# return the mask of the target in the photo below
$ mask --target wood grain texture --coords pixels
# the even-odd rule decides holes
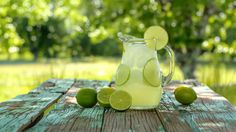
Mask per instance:
[[[41,115],[44,114],[42,113],[62,95],[58,93],[44,93],[42,94],[31,94],[21,95],[2,103],[0,103],[0,131],[6,132],[10,131],[12,132],[17,131],[21,131],[23,130],[32,123]]]
[[[63,94],[67,92],[69,88],[72,88],[70,87],[74,84],[75,80],[73,79],[49,79],[39,86],[28,93],[30,93],[39,94],[43,92],[58,93],[63,93]]]
[[[164,129],[157,115],[155,110],[147,110],[143,111],[137,110],[129,110],[125,112],[117,112],[111,109],[109,109],[104,113],[104,117],[103,126],[102,130],[105,132],[127,132],[131,131],[140,132],[156,132],[156,131],[160,132],[164,131]]]
[[[107,87],[109,83],[108,81],[100,81],[82,80],[78,80],[73,86],[72,88],[68,90],[66,94],[61,98],[60,98],[58,102],[55,106],[53,110],[49,112],[49,114],[42,118],[42,120],[33,127],[27,130],[30,131],[58,131],[83,131],[87,132],[94,131],[99,131],[103,128],[102,127],[104,108],[97,106],[96,106],[92,108],[83,108],[78,105],[75,98],[76,94],[80,88],[88,87],[92,87],[98,89],[103,87]]]
[[[34,104],[31,100],[34,98],[30,97],[24,97],[25,101],[21,102],[21,96],[18,103],[10,101],[0,104],[0,127],[5,128],[4,131],[11,130],[23,130],[28,124],[30,118],[31,122],[41,116],[33,116],[38,114],[40,110],[44,111],[45,108],[51,105],[49,100],[58,100],[56,104],[51,108],[52,110],[47,114],[36,124],[27,130],[31,132],[40,131],[38,132],[51,131],[83,131],[87,132],[92,131],[117,132],[125,131],[129,132],[133,131],[137,132],[152,131],[164,131],[177,132],[181,131],[192,132],[219,131],[234,132],[236,129],[236,109],[224,98],[202,84],[194,80],[187,80],[183,82],[178,81],[174,81],[169,85],[165,87],[162,99],[158,108],[149,110],[129,110],[125,112],[117,112],[112,109],[105,109],[98,106],[98,105],[92,108],[81,108],[76,102],[76,93],[82,88],[89,87],[94,88],[99,91],[100,88],[106,87],[109,85],[109,81],[77,80],[71,88],[72,83],[69,81],[62,80],[58,82],[58,80],[51,79],[41,85],[36,90],[25,96],[34,95],[44,95],[46,102],[38,101]],[[197,93],[198,99],[192,104],[188,106],[182,105],[176,101],[173,93],[175,88],[183,84],[192,86]],[[68,87],[60,90],[54,90],[54,88],[60,87]],[[9,122],[17,122],[21,125],[13,125]],[[10,116],[2,116],[7,112]],[[38,98],[34,97],[37,100],[41,100]],[[59,96],[66,92],[63,96]],[[59,98],[55,98],[57,94]]]
[[[79,88],[93,88],[97,89],[105,87],[109,87],[107,86],[111,83],[108,81],[94,80],[87,80],[79,79],[81,80],[76,80],[76,84],[75,82],[74,87]]]
[[[63,92],[65,92],[73,85],[74,81],[73,79],[58,80],[56,79],[49,79],[38,87],[27,94],[18,96],[8,101],[4,102],[0,104],[0,131],[21,131],[33,125],[36,121],[40,119],[46,110],[50,107],[62,96]]]
[[[184,84],[192,85],[197,94],[198,98],[194,103],[189,106],[182,105],[175,100],[174,95],[174,89],[181,83],[175,83],[166,87],[165,87],[161,103],[156,111],[158,115],[161,120],[165,130],[168,131],[180,131],[178,130],[185,131],[227,131],[231,132],[236,130],[236,114],[235,116],[236,110],[234,106],[233,106],[223,97],[214,92],[206,86],[198,85],[201,83],[188,83],[184,82]]]
[[[48,131],[55,131],[59,132],[68,131],[86,131],[84,132],[91,131],[100,131],[100,130],[102,126],[102,122],[104,109],[100,107],[88,108],[85,109],[80,107],[76,104],[74,105],[70,104],[65,107],[58,107],[53,110],[45,117],[38,123],[33,127],[27,130],[32,132],[37,131],[41,132]]]

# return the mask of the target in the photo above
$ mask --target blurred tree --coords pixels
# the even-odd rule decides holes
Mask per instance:
[[[114,55],[121,54],[121,45],[112,46],[119,42],[116,36],[117,32],[121,32],[139,37],[142,37],[146,28],[152,25],[159,25],[164,27],[169,34],[170,42],[171,47],[175,50],[177,62],[182,68],[186,78],[194,78],[194,74],[197,58],[204,53],[212,53],[236,57],[236,42],[235,38],[236,24],[236,2],[233,0],[198,0],[194,1],[182,0],[141,0],[137,1],[105,0],[38,0],[0,0],[0,53],[6,54],[10,57],[11,52],[15,52],[24,53],[24,51],[30,51],[34,56],[35,61],[39,56],[46,57],[73,57],[84,56],[93,54],[98,55]]]
[[[90,47],[90,43],[86,43],[85,39],[89,40],[88,37],[84,39],[80,39],[79,35],[87,36],[83,34],[87,34],[89,33],[80,26],[85,26],[86,17],[79,14],[79,1],[55,0],[17,0],[19,1],[11,0],[4,1],[0,1],[0,14],[2,19],[0,29],[0,36],[6,36],[2,41],[0,38],[2,45],[0,48],[0,52],[6,51],[8,52],[10,48],[17,45],[19,49],[19,53],[29,50],[33,55],[35,60],[37,60],[39,56],[46,57],[66,57],[80,55],[77,49],[82,49],[80,50],[81,54],[83,50],[87,50],[87,47]],[[83,49],[79,48],[81,47],[81,42],[85,42],[82,47]],[[90,52],[86,54],[87,56]]]
[[[8,59],[12,58],[11,57],[11,53],[13,52],[17,52],[20,46],[23,44],[24,40],[20,38],[17,32],[15,26],[11,23],[13,23],[13,19],[8,13],[10,9],[9,9],[7,1],[0,1],[0,53],[3,53],[8,55]]]
[[[222,53],[234,56],[236,55],[236,41],[234,37],[236,25],[232,23],[236,23],[236,2],[233,0],[214,0],[216,1],[208,0],[187,1],[185,0],[152,0],[148,1],[144,0],[140,0],[135,2],[130,1],[110,0],[106,0],[102,1],[93,1],[94,8],[93,12],[94,16],[88,16],[89,20],[91,20],[91,29],[97,29],[90,33],[94,32],[98,34],[91,36],[94,38],[102,38],[101,35],[105,38],[115,36],[118,31],[137,36],[141,38],[146,28],[152,25],[161,25],[169,32],[170,44],[174,49],[176,54],[177,62],[183,69],[186,78],[195,78],[194,73],[197,59],[201,55],[207,52]],[[92,3],[87,1],[83,2]]]

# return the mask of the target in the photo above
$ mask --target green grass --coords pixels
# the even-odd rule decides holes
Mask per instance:
[[[120,61],[120,58],[108,58],[92,57],[84,58],[74,62],[70,60],[63,60],[43,61],[39,63],[23,62],[16,62],[18,61],[10,62],[2,62],[0,65],[0,101],[4,101],[16,96],[17,95],[26,93],[30,90],[34,88],[41,83],[49,78],[68,78],[87,79],[110,80],[112,80],[114,75],[115,75],[116,69]],[[174,79],[182,78],[183,80],[182,74],[178,67],[175,73]]]
[[[6,63],[0,65],[0,93],[1,93],[0,97],[0,101],[4,101],[17,95],[26,93],[30,90],[49,78],[73,78],[94,79],[111,80],[114,73],[116,69],[117,63],[116,59],[108,58],[104,59],[98,58],[88,58],[86,61],[82,60],[78,62],[72,62],[64,60],[63,61],[59,60],[54,60],[49,62],[33,63],[25,63],[27,62],[19,63]]]
[[[226,85],[236,84],[236,76],[235,78],[236,72],[236,64],[234,63],[219,62],[215,62],[209,63],[211,62],[208,62],[204,63],[199,63],[199,65],[197,67],[196,73],[195,73],[199,81],[203,82],[209,86],[214,87],[216,87]]]
[[[236,85],[229,85],[227,86],[219,86],[213,87],[213,90],[225,97],[232,103],[235,105],[236,105]]]
[[[225,97],[232,103],[235,105],[236,105],[236,65],[235,63],[221,62],[208,62],[204,63],[200,63],[197,67],[196,74],[198,80],[209,86],[216,92]]]
[[[40,62],[36,63],[26,61],[0,62],[0,102],[7,100],[14,97],[18,95],[28,93],[32,89],[49,78],[68,78],[87,79],[112,80],[116,71],[116,69],[120,62],[120,58],[88,57],[75,61],[69,60],[41,60]],[[198,80],[210,86],[214,90],[224,96],[228,99],[236,106],[236,89],[235,85],[230,84],[236,84],[236,80],[233,75],[236,75],[236,66],[230,63],[230,64],[223,63],[219,64],[215,63],[200,63],[197,67],[196,74]],[[183,80],[183,75],[179,67],[177,65],[173,79],[178,80]],[[167,73],[168,71],[166,64],[162,65],[164,73]]]

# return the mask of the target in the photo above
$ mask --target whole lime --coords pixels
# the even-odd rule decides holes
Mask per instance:
[[[96,106],[97,100],[97,93],[95,89],[91,88],[81,88],[78,92],[76,96],[77,103],[81,106],[85,108],[90,108],[94,106],[95,104]]]
[[[197,94],[196,93],[192,88],[184,86],[179,86],[181,87],[176,88],[174,92],[175,97],[177,101],[184,105],[189,105],[194,102],[197,98]]]

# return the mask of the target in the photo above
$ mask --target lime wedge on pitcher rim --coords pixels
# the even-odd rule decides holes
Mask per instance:
[[[152,86],[160,86],[161,82],[161,78],[159,69],[161,68],[159,66],[156,58],[152,58],[148,60],[145,65],[143,69],[143,77],[146,82]]]
[[[197,98],[197,94],[196,93],[192,88],[184,86],[179,86],[181,87],[176,88],[174,92],[175,97],[177,101],[184,105],[189,105],[193,103]]]
[[[124,64],[120,64],[117,71],[115,78],[115,81],[116,85],[120,86],[124,84],[128,81],[130,74],[130,70],[129,66]]]
[[[107,108],[111,107],[110,106],[109,99],[112,93],[115,92],[115,89],[111,88],[103,88],[98,92],[97,96],[97,99],[100,106]]]
[[[144,38],[146,42],[147,46],[148,47],[154,50],[159,50],[163,48],[168,42],[168,35],[166,31],[162,27],[158,26],[152,26],[150,27],[146,30],[144,34]]]
[[[122,90],[118,90],[114,92],[110,97],[109,101],[112,108],[118,111],[124,111],[129,109],[132,104],[132,99],[131,95],[127,92]]]
[[[96,106],[97,100],[97,93],[95,89],[91,88],[81,88],[78,92],[76,96],[77,103],[81,106],[85,108],[90,108],[94,106],[95,104]]]

